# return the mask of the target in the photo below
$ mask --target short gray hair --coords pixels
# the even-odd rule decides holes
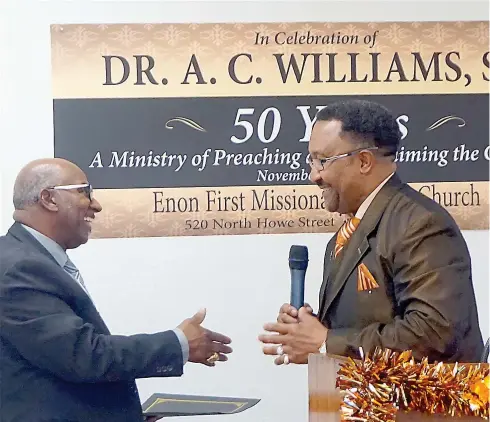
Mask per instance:
[[[40,198],[40,194],[42,190],[62,183],[62,170],[58,165],[48,164],[38,164],[25,175],[19,175],[14,185],[13,200],[13,205],[16,210],[22,210],[37,203]]]

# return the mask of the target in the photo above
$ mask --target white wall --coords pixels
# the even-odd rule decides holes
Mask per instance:
[[[229,363],[212,369],[189,365],[183,378],[144,380],[139,382],[142,400],[155,391],[257,397],[263,400],[254,408],[237,416],[196,418],[192,422],[231,420],[261,422],[299,422],[307,420],[307,379],[305,366],[280,368],[274,366],[271,359],[262,355],[257,337],[264,322],[275,319],[279,305],[288,300],[289,286],[287,255],[291,243],[307,244],[311,254],[306,293],[308,301],[316,307],[321,275],[323,251],[330,235],[294,235],[104,240],[93,240],[71,254],[80,268],[101,312],[115,333],[151,332],[173,327],[202,306],[208,307],[207,326],[233,336],[235,352]],[[11,194],[13,181],[19,168],[32,159],[53,155],[52,104],[50,80],[50,24],[57,23],[268,21],[308,21],[479,20],[488,19],[488,2],[454,1],[380,1],[261,2],[115,1],[68,1],[0,0],[0,136],[1,144],[0,219],[1,233],[5,232],[11,223]],[[490,336],[488,306],[489,252],[488,231],[464,232],[473,260],[474,279],[480,309],[482,333],[485,337]]]

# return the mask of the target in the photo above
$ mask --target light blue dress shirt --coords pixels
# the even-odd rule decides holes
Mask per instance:
[[[65,250],[56,242],[50,238],[30,227],[25,225],[21,226],[26,229],[53,257],[58,264],[63,268],[68,260],[68,256]],[[188,341],[185,335],[181,329],[175,327],[174,331],[181,345],[182,351],[183,361],[184,365],[188,360],[189,354],[189,348]],[[86,291],[85,287],[81,286],[85,291]]]

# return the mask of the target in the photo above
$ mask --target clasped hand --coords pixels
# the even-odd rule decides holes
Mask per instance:
[[[307,364],[309,353],[318,353],[327,336],[328,329],[313,315],[312,309],[308,304],[298,310],[288,304],[283,304],[279,310],[279,314],[275,323],[268,323],[264,325],[264,329],[272,334],[263,334],[259,336],[259,340],[266,345],[262,347],[264,355],[276,355],[274,362],[277,365],[292,363],[301,364]]]

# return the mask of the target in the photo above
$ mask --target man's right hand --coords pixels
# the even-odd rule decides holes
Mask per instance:
[[[209,330],[201,326],[206,314],[206,310],[202,309],[192,317],[185,320],[178,326],[183,332],[188,340],[189,348],[189,361],[203,364],[207,366],[215,366],[215,362],[206,361],[216,352],[219,356],[219,361],[228,361],[226,354],[232,353],[232,348],[226,345],[232,342],[229,337]]]
[[[298,323],[298,310],[291,305],[286,303],[281,306],[277,319],[277,322],[282,323]],[[311,314],[313,314],[313,310],[309,304],[304,304],[305,309]]]

